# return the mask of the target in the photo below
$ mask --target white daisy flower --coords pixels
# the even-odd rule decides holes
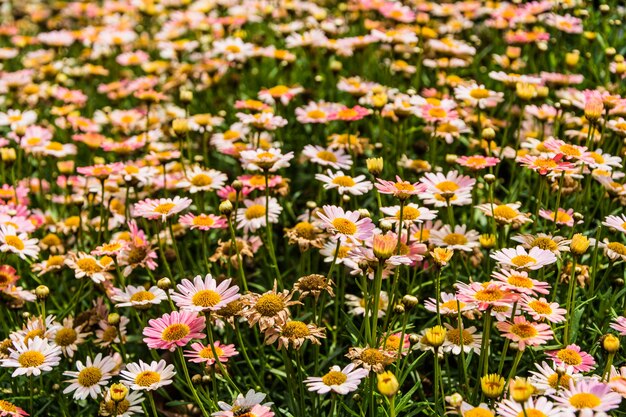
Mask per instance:
[[[174,370],[174,365],[168,365],[163,359],[158,362],[154,361],[148,364],[140,360],[138,363],[132,363],[128,364],[125,370],[121,372],[122,382],[135,390],[141,390],[152,391],[164,386],[171,384],[173,381],[173,376],[177,374]]]
[[[113,357],[107,356],[103,358],[101,352],[92,360],[89,356],[86,360],[85,366],[80,360],[76,362],[77,371],[65,371],[62,375],[72,377],[72,379],[65,381],[71,384],[64,389],[63,393],[66,394],[73,392],[73,399],[80,400],[90,397],[93,399],[97,399],[102,390],[102,386],[106,385],[112,375],[111,372],[117,365]]]
[[[32,376],[30,375],[39,376],[43,372],[51,371],[53,367],[59,365],[61,353],[61,348],[48,342],[48,340],[35,337],[34,339],[30,339],[26,342],[19,340],[13,340],[13,348],[9,348],[9,358],[1,360],[3,367],[18,368],[12,373],[12,377],[23,375]]]
[[[331,367],[328,373],[321,377],[309,377],[304,380],[309,391],[313,391],[319,394],[325,394],[331,391],[342,395],[346,395],[350,392],[355,391],[363,378],[367,377],[369,371],[363,368],[354,369],[355,365],[352,362],[342,369],[338,366]]]

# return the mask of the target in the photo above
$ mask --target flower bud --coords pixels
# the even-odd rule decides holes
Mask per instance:
[[[45,300],[49,295],[50,291],[48,287],[44,285],[39,285],[35,290],[35,294],[39,300]]]
[[[450,249],[437,247],[437,248],[430,252],[431,256],[435,262],[440,266],[446,266],[452,257],[454,253],[454,251]]]
[[[525,378],[519,378],[519,377],[510,382],[510,395],[513,399],[515,401],[519,403],[525,403],[532,395],[535,391],[535,387]]]
[[[397,247],[398,242],[396,237],[391,234],[387,234],[385,235],[374,235],[373,240],[373,251],[375,256],[380,260],[385,260],[391,257],[394,253]]]
[[[445,327],[437,325],[427,330],[425,334],[425,338],[427,343],[432,347],[437,348],[441,346],[445,342],[447,331]]]
[[[377,383],[378,391],[383,395],[389,398],[395,396],[399,389],[399,385],[398,381],[393,373],[389,371],[387,371],[377,375]]]
[[[410,310],[416,307],[419,301],[418,298],[412,295],[407,294],[403,296],[402,301],[402,302],[406,309]]]
[[[568,67],[573,67],[577,65],[579,61],[580,56],[580,52],[578,50],[574,50],[574,51],[566,53],[565,58],[566,65],[570,66]]]
[[[479,242],[483,248],[488,249],[490,249],[494,247],[496,243],[496,236],[492,234],[481,234],[479,238]]]
[[[495,138],[496,134],[495,130],[493,128],[489,127],[482,129],[482,138],[486,139],[487,140],[492,140]]]
[[[119,324],[121,318],[119,314],[117,313],[110,313],[107,318],[107,321],[109,325],[115,326]]]
[[[180,93],[180,98],[181,102],[186,103],[191,103],[193,100],[193,92],[189,90],[181,90]]]
[[[384,220],[384,219],[380,221],[379,225],[384,234],[385,233],[386,233],[392,229],[393,225],[389,220]]]
[[[178,118],[172,121],[172,129],[176,135],[182,135],[188,132],[189,128],[188,119]]]
[[[162,290],[166,291],[170,289],[172,286],[171,280],[169,278],[165,277],[160,279],[159,280],[157,283],[157,287]]]
[[[242,181],[238,180],[236,180],[232,182],[232,186],[234,190],[238,192],[242,190],[243,189],[243,185]]]
[[[220,203],[219,208],[219,212],[224,215],[228,216],[232,213],[233,209],[233,205],[232,204],[229,200],[225,200]]]
[[[128,389],[124,384],[120,383],[113,383],[109,389],[109,393],[111,400],[115,402],[119,402],[123,401],[126,397],[128,393]]]
[[[458,393],[454,393],[454,394],[445,397],[445,401],[452,407],[456,409],[456,408],[460,408],[463,403],[463,399],[462,395]]]
[[[491,174],[486,174],[485,176],[484,174],[484,179],[487,184],[491,184],[495,183],[496,179],[495,175]]]
[[[501,396],[504,390],[505,380],[501,375],[495,373],[486,375],[481,378],[481,388],[483,393],[486,397],[491,399],[495,399]]]
[[[620,346],[620,342],[619,338],[612,334],[606,334],[603,339],[603,348],[609,353],[615,353],[619,350]]]
[[[384,161],[382,157],[378,157],[380,158],[369,158],[366,160],[367,168],[370,174],[374,176],[378,176],[382,173],[384,165]]]
[[[573,255],[580,256],[584,254],[587,250],[590,245],[589,239],[583,235],[579,233],[573,235],[570,245],[570,250]]]

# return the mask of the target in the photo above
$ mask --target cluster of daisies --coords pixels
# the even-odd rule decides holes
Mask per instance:
[[[125,0],[41,2],[11,1],[0,7],[0,367],[0,416],[200,416],[233,417],[318,416],[600,417],[625,415],[626,363],[620,344],[626,334],[626,174],[625,7],[620,1],[542,0],[529,2],[352,0],[345,2],[230,0]]]

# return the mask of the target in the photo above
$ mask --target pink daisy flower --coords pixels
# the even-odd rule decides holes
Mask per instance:
[[[563,154],[559,154],[553,157],[541,156],[526,155],[517,159],[518,164],[531,169],[542,175],[545,175],[552,172],[560,172],[573,169],[575,165],[569,162],[562,162]]]
[[[507,338],[514,342],[518,343],[520,350],[524,350],[527,346],[534,346],[544,344],[553,338],[553,333],[549,325],[531,322],[522,316],[515,316],[512,323],[507,321],[496,323],[496,327],[503,333],[502,336]]]
[[[569,144],[560,139],[550,138],[543,142],[543,146],[550,151],[558,155],[561,154],[567,160],[581,161],[585,163],[593,163],[594,159],[588,154],[587,147]]]
[[[342,149],[327,149],[317,145],[306,145],[302,151],[302,155],[303,155],[312,162],[322,166],[327,166],[336,169],[349,169],[352,165],[352,158]]]
[[[438,207],[445,207],[449,204],[458,206],[471,204],[472,200],[472,189],[476,180],[468,176],[459,175],[458,171],[453,170],[444,175],[441,173],[426,173],[420,182],[426,186],[426,190],[419,197],[424,200],[426,204],[432,204]]]
[[[133,207],[133,215],[147,218],[151,220],[159,219],[160,218],[163,223],[171,216],[184,210],[190,206],[192,202],[191,198],[175,196],[173,199],[169,198],[153,199],[146,199],[137,203]]]
[[[604,222],[602,222],[603,225],[621,232],[626,234],[626,215],[622,214],[620,216],[610,215],[606,217]]]
[[[205,316],[199,316],[197,312],[193,311],[184,311],[180,312],[174,311],[170,314],[166,313],[161,318],[149,320],[149,326],[143,329],[144,341],[151,349],[167,349],[173,352],[177,347],[184,346],[192,339],[202,339],[206,337],[203,331],[205,327]]]
[[[545,353],[554,361],[556,365],[571,366],[575,372],[588,372],[595,368],[595,361],[593,357],[580,349],[580,347],[575,344],[571,344],[557,351],[552,351]]]
[[[332,112],[329,116],[329,120],[350,121],[357,121],[362,119],[370,114],[370,110],[358,105],[351,108],[346,106]]]
[[[360,215],[358,211],[345,211],[341,207],[325,205],[321,211],[316,214],[322,220],[323,224],[339,238],[342,240],[349,240],[357,244],[361,241],[366,240],[372,237],[374,232],[375,226],[371,220],[367,217],[360,219]]]
[[[215,311],[240,298],[239,287],[235,285],[230,286],[232,279],[226,279],[218,285],[216,280],[208,273],[204,279],[199,275],[194,278],[193,282],[188,279],[184,279],[177,286],[178,292],[173,292],[171,298],[182,311],[193,311],[197,312],[208,311]]]
[[[516,298],[510,291],[506,290],[502,284],[491,281],[489,282],[470,282],[469,284],[458,282],[455,285],[457,289],[457,296],[458,300],[475,306],[479,311],[484,311],[491,307],[496,307],[500,306],[507,307],[513,304]]]
[[[403,180],[398,176],[396,176],[396,182],[384,180],[377,178],[378,184],[375,185],[379,193],[384,194],[391,194],[400,199],[401,200],[405,200],[414,195],[422,193],[426,190],[426,186],[418,182],[412,183]]]
[[[210,214],[204,214],[204,213],[197,215],[190,213],[180,217],[179,222],[181,224],[189,227],[193,230],[194,229],[198,229],[203,231],[207,231],[213,229],[222,229],[227,227],[227,221],[223,217]]]
[[[534,320],[539,321],[546,320],[553,323],[559,323],[565,320],[566,309],[560,307],[559,303],[553,302],[549,302],[545,297],[538,298],[534,298],[527,295],[523,295],[520,303],[522,310],[528,313]]]
[[[221,363],[227,363],[229,358],[238,354],[233,344],[227,345],[222,344],[218,341],[215,341],[212,350],[211,345],[205,346],[201,343],[196,342],[191,344],[191,349],[185,351],[185,357],[189,358],[189,361],[195,363],[204,363],[208,366],[213,365],[216,361],[213,352],[214,349],[218,359]]]
[[[570,227],[574,227],[574,219],[573,215],[575,210],[571,209],[565,210],[566,209],[559,208],[556,215],[552,210],[547,210],[543,209],[539,210],[539,215],[543,218],[554,222],[556,217],[556,223],[559,225],[564,225]]]
[[[480,155],[474,155],[472,156],[462,156],[457,158],[456,162],[460,165],[470,169],[474,171],[481,170],[490,167],[496,166],[500,161],[500,159],[495,157],[487,157]]]
[[[530,278],[526,271],[499,270],[492,273],[492,277],[503,283],[504,288],[521,294],[536,295],[537,293],[548,294],[550,286],[547,282],[544,282]]]
[[[493,252],[490,256],[501,264],[506,266],[510,266],[516,269],[521,269],[536,270],[556,262],[557,260],[556,256],[551,251],[542,249],[538,247],[531,248],[528,252],[521,245],[514,248],[505,248],[501,250]]]
[[[561,391],[556,395],[552,395],[553,400],[567,410],[573,412],[579,412],[579,416],[589,417],[594,416],[605,416],[607,411],[618,408],[622,400],[621,395],[612,391],[608,384],[593,379],[586,380],[570,381],[570,385],[569,389]]]

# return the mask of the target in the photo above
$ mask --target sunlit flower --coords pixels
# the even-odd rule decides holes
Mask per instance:
[[[328,373],[321,377],[308,377],[304,382],[309,390],[321,394],[325,394],[331,391],[343,395],[356,390],[362,379],[366,377],[369,373],[367,369],[359,368],[355,369],[355,365],[351,363],[342,369],[338,366],[331,367]]]
[[[206,337],[203,331],[205,327],[205,316],[199,316],[195,311],[184,311],[180,312],[174,311],[170,313],[165,313],[161,318],[149,320],[149,325],[143,329],[144,341],[151,349],[166,349],[173,351],[178,347],[185,346],[191,339],[202,339]]]

